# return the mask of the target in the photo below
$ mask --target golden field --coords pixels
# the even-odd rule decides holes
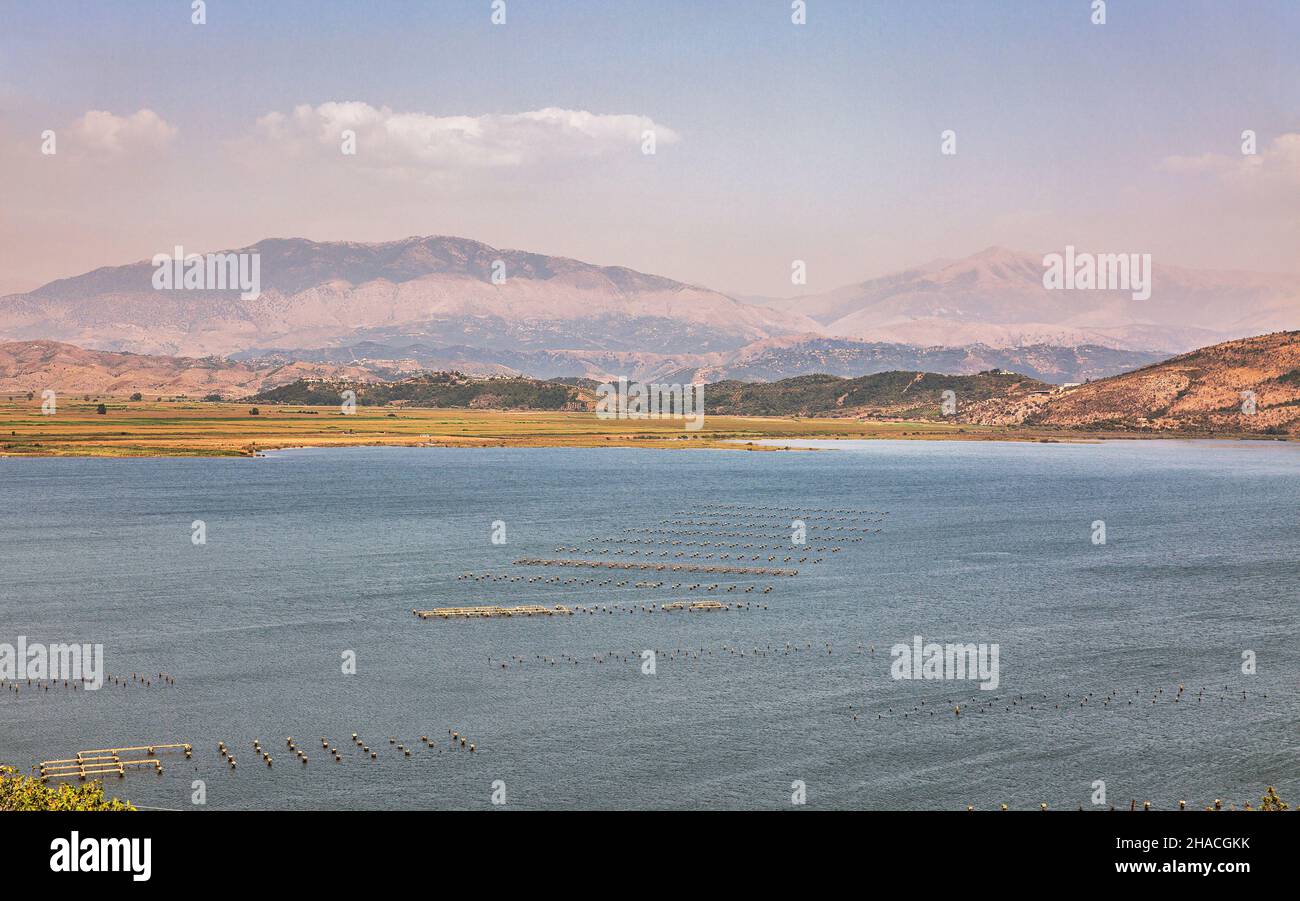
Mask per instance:
[[[39,400],[18,399],[0,398],[0,456],[245,456],[276,448],[377,445],[416,446],[724,447],[737,449],[732,440],[811,438],[1041,439],[1046,433],[1061,438],[1060,433],[930,422],[865,422],[852,419],[813,419],[707,416],[700,431],[688,431],[676,420],[607,420],[585,413],[358,407],[354,414],[345,415],[336,407],[258,406],[259,415],[250,415],[252,404],[131,401],[101,398],[108,412],[97,414],[97,402],[62,398],[55,415],[42,415]]]

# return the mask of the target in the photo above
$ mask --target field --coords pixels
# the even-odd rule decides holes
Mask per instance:
[[[259,406],[257,416],[247,404],[105,400],[106,414],[97,413],[98,403],[60,399],[56,415],[42,415],[39,400],[19,399],[0,399],[0,456],[247,456],[266,450],[291,447],[368,445],[425,446],[535,446],[736,447],[729,441],[769,438],[819,438],[1038,439],[1049,433],[926,422],[863,422],[851,419],[815,419],[707,416],[700,431],[687,431],[675,420],[607,420],[585,413],[361,407],[347,416],[336,407]]]

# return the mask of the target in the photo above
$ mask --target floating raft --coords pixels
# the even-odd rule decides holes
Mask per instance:
[[[512,606],[496,606],[450,607],[411,611],[421,619],[493,618],[500,617],[549,615],[572,615],[576,613],[586,613],[608,609],[603,607],[578,605],[571,607],[559,605],[550,608],[538,605]],[[638,608],[644,612],[705,611],[731,610],[731,605],[711,600],[701,601],[682,601],[666,602],[657,606],[653,604],[636,608],[626,608],[626,613]],[[745,605],[739,604],[737,609],[745,609]]]
[[[514,565],[537,566],[558,566],[636,570],[651,570],[661,572],[698,572],[728,574],[794,576],[798,574],[798,569],[757,567],[715,566],[707,565],[656,563],[634,563],[614,561],[524,558],[514,561]]]
[[[77,752],[77,760],[93,755],[115,755],[133,752],[144,751],[150,756],[156,755],[158,751],[171,750],[183,751],[187,759],[192,753],[192,746],[188,743],[175,743],[173,744],[160,744],[115,748],[108,748]]]
[[[44,782],[51,778],[72,778],[84,779],[88,776],[111,774],[124,776],[128,767],[152,767],[158,774],[162,773],[162,764],[157,756],[159,752],[171,750],[182,751],[187,759],[192,756],[192,746],[188,743],[173,743],[98,749],[77,752],[74,758],[42,761],[38,766],[40,780]],[[124,755],[138,754],[142,752],[147,756],[136,758],[124,759]]]
[[[422,619],[437,618],[441,619],[458,618],[485,618],[492,617],[572,615],[573,611],[568,606],[556,604],[553,608],[540,605],[497,606],[450,607],[425,610],[413,610],[414,615]]]
[[[639,605],[624,608],[617,605],[613,608],[596,605],[589,606],[577,605],[573,608],[575,612],[591,612],[606,611],[610,612],[619,611],[634,612],[638,610],[647,613],[662,612],[669,613],[677,611],[701,611],[730,610],[733,606],[713,600],[699,601],[678,600],[659,604]],[[736,603],[735,609],[749,609],[755,606]]]

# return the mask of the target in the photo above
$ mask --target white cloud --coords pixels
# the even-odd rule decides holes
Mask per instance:
[[[76,146],[89,152],[113,155],[142,151],[153,152],[165,149],[177,133],[177,129],[149,109],[142,109],[127,116],[119,116],[103,110],[90,110],[72,124],[69,134]]]
[[[424,113],[398,113],[387,107],[377,108],[362,102],[327,102],[314,107],[300,104],[289,113],[271,112],[257,120],[253,138],[241,143],[245,152],[284,154],[293,158],[316,155],[340,158],[344,130],[352,130],[356,136],[355,162],[363,167],[398,173],[435,175],[468,170],[518,169],[619,155],[640,155],[643,132],[654,131],[657,146],[678,142],[679,134],[645,116],[629,114],[597,114],[585,111],[549,108],[519,113],[472,116],[440,116]]]
[[[1161,161],[1161,169],[1179,175],[1210,175],[1231,186],[1247,189],[1280,189],[1300,187],[1300,133],[1285,133],[1275,138],[1255,154],[1228,155],[1209,153],[1193,156],[1170,156]]]

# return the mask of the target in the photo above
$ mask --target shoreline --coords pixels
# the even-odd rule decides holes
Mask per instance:
[[[0,401],[0,458],[254,458],[269,451],[339,447],[633,447],[655,449],[717,449],[748,452],[797,451],[813,452],[831,448],[782,446],[782,442],[886,440],[1090,444],[1119,440],[1160,440],[1296,442],[1296,436],[1206,432],[1087,430],[1013,426],[987,426],[927,420],[874,420],[847,418],[744,417],[709,414],[702,429],[690,431],[677,420],[601,419],[592,413],[451,408],[365,407],[345,416],[337,407],[261,406],[192,402],[115,402],[101,415],[93,402],[68,402],[54,416],[41,415],[39,403]]]

